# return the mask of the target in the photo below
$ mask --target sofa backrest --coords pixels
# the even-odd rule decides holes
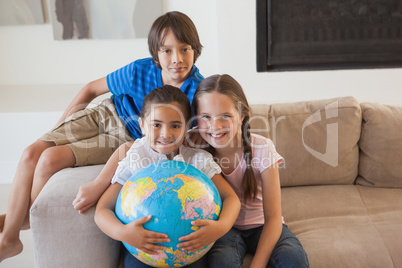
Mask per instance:
[[[343,97],[325,100],[317,100],[293,103],[252,105],[253,116],[250,123],[252,132],[272,139],[279,154],[283,156],[285,160],[280,166],[281,187],[292,186],[340,184],[353,184],[358,174],[359,152],[358,143],[360,136],[362,118],[360,106],[356,99],[352,97]]]
[[[361,103],[363,117],[361,138],[359,142],[360,152],[359,176],[356,182],[358,184],[368,186],[402,188],[402,107],[390,106],[374,103]]]

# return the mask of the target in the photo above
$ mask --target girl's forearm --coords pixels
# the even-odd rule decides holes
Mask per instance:
[[[108,209],[104,208],[96,211],[95,216],[95,222],[101,230],[103,232],[110,237],[116,240],[121,241],[124,239],[124,229],[125,225],[121,222],[117,218],[114,212]]]
[[[222,229],[222,236],[228,232],[233,226],[238,216],[240,209],[240,202],[236,195],[232,195],[230,196],[229,196],[223,201],[221,213],[219,217],[219,221],[223,228]]]
[[[280,237],[282,230],[282,219],[269,220],[265,223],[258,244],[256,252],[250,265],[250,268],[262,267],[266,267],[268,263],[274,248]]]
[[[119,220],[114,212],[117,197],[122,187],[120,184],[112,184],[103,194],[98,202],[96,209],[94,218],[95,222],[102,231],[107,235],[112,238],[116,240],[122,241],[124,238],[125,225]]]

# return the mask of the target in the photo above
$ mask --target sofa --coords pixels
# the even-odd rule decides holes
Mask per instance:
[[[310,265],[314,268],[333,267],[402,267],[402,108],[373,103],[359,103],[354,97],[341,97],[325,100],[315,100],[292,103],[266,104],[252,104],[253,116],[250,123],[252,132],[271,138],[276,146],[277,150],[285,159],[280,166],[280,175],[282,190],[282,211],[285,222],[293,233],[298,237],[307,253]],[[76,212],[71,204],[80,186],[94,179],[101,169],[102,165],[65,169],[54,175],[46,185],[33,205],[30,212],[34,246],[36,267],[117,267],[121,266],[120,251],[120,243],[109,238],[100,231],[94,222],[94,207],[81,216]],[[247,256],[242,267],[247,267],[251,257]]]

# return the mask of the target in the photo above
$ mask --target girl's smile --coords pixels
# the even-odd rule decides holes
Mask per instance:
[[[222,137],[227,134],[225,133],[218,133],[220,134],[214,133],[209,133],[211,134],[207,134],[212,136],[212,138],[216,138],[217,139]]]

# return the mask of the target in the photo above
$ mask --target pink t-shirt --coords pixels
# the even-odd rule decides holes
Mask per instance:
[[[264,224],[264,218],[262,196],[262,190],[261,173],[273,164],[282,161],[283,157],[278,154],[273,143],[270,139],[252,133],[250,137],[252,150],[252,166],[257,184],[257,195],[254,202],[248,201],[246,205],[243,194],[242,182],[247,165],[243,154],[241,161],[232,173],[228,174],[223,173],[224,177],[235,191],[241,202],[241,209],[238,217],[234,225],[234,227],[242,230],[254,228]]]

